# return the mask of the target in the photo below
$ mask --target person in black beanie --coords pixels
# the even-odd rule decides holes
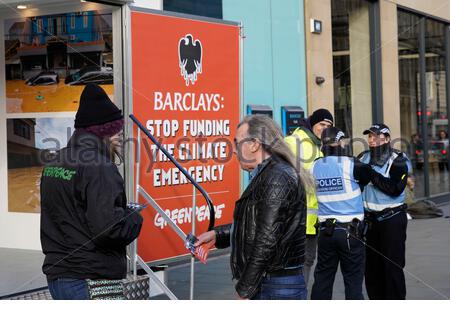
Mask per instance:
[[[305,119],[297,129],[289,136],[284,139],[297,159],[297,165],[301,165],[305,170],[309,171],[316,159],[323,156],[321,149],[321,136],[324,129],[331,127],[334,121],[333,115],[327,110],[322,108],[313,112],[309,118]],[[317,244],[317,233],[316,228],[318,204],[314,190],[310,190],[307,194],[307,212],[305,262],[304,269],[305,282],[308,286],[310,272],[316,258]]]
[[[114,156],[121,144],[121,133],[124,123],[122,113],[109,98],[103,89],[97,85],[89,84],[83,90],[75,120],[75,131],[65,148],[61,149],[56,157],[44,167],[41,178],[41,244],[45,258],[42,269],[47,278],[49,289],[53,299],[89,299],[88,281],[102,279],[113,287],[119,285],[117,281],[126,277],[126,246],[138,237],[144,219],[137,213],[128,211],[123,179],[114,162]]]

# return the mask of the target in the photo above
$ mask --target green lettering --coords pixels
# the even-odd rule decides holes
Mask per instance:
[[[48,167],[46,171],[46,175],[49,177],[52,177],[53,175],[53,169],[55,168],[51,167]]]
[[[73,176],[76,172],[77,171],[67,169],[62,167],[45,167],[43,172],[43,176],[48,177],[52,177],[69,181],[73,178]]]
[[[69,171],[68,174],[69,172],[68,179],[69,180],[70,180],[74,177],[72,176],[77,172],[75,171]]]
[[[67,174],[68,170],[67,169],[63,169],[61,173],[61,175],[64,180],[69,180],[67,178]]]

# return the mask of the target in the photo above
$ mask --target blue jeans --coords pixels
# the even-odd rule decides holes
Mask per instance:
[[[88,288],[86,280],[81,279],[61,278],[55,279],[57,280],[48,281],[48,287],[52,297],[55,300],[89,300]]]
[[[251,300],[306,300],[307,296],[307,289],[303,275],[291,275],[293,276],[271,277],[267,277],[263,279],[260,290]]]

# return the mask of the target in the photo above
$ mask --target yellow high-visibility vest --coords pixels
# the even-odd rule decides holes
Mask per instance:
[[[285,142],[287,143],[294,155],[297,161],[302,165],[305,170],[309,172],[313,164],[316,159],[323,156],[319,146],[314,143],[306,131],[307,129],[299,127],[291,135],[285,138]],[[307,209],[306,234],[309,235],[316,235],[316,230],[315,225],[317,222],[317,218],[318,202],[316,197],[315,190],[307,190],[306,189]]]

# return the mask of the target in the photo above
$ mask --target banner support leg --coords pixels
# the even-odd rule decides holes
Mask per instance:
[[[190,300],[194,300],[194,291],[195,271],[195,258],[193,255],[191,258],[190,283]],[[196,223],[196,189],[194,185],[193,186],[193,198],[192,219],[192,235],[195,235]]]

